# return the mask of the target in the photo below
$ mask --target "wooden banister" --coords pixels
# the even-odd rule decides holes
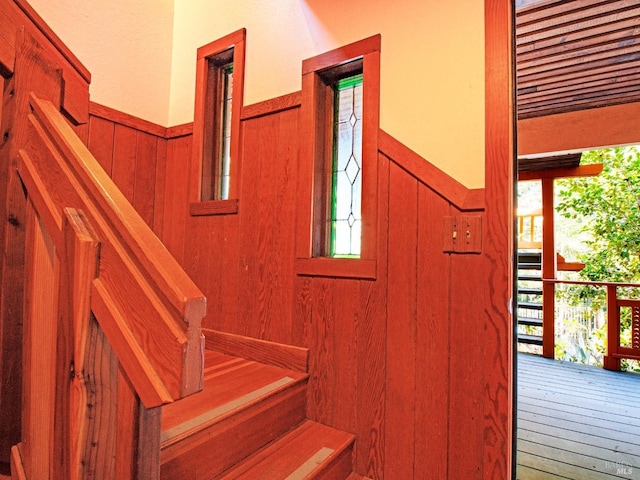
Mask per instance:
[[[18,477],[38,479],[57,478],[159,478],[161,416],[159,406],[201,390],[203,381],[204,338],[199,327],[206,308],[203,295],[112,182],[52,103],[31,95],[24,143],[18,148],[17,171],[26,195],[24,362],[22,417],[22,442],[12,450],[12,466]]]
[[[143,221],[70,127],[52,103],[40,100],[32,95],[29,120],[34,136],[41,141],[33,143],[39,150],[39,155],[32,155],[34,165],[28,166],[29,151],[22,155],[18,171],[25,176],[28,169],[40,171],[39,180],[56,200],[58,210],[68,206],[82,209],[96,230],[103,245],[99,276],[94,283],[94,290],[99,291],[100,306],[110,306],[99,310],[105,315],[97,320],[109,323],[105,331],[115,335],[119,331],[118,339],[112,338],[115,351],[133,362],[122,364],[147,407],[157,406],[193,393],[202,388],[202,364],[203,338],[200,331],[200,323],[205,311],[205,298],[147,225]],[[153,378],[154,388],[149,389],[149,377]],[[128,312],[126,316],[112,313],[117,311]]]

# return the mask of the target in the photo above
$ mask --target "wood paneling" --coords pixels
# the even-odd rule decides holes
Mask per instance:
[[[0,158],[2,167],[0,171],[0,210],[2,221],[0,225],[0,246],[2,253],[0,260],[0,339],[2,362],[2,383],[0,387],[0,429],[3,433],[0,437],[0,461],[8,463],[11,446],[20,440],[20,417],[22,361],[22,323],[15,319],[23,319],[24,261],[24,251],[26,208],[22,184],[15,172],[15,164],[19,148],[26,140],[27,116],[20,113],[28,110],[29,92],[36,92],[40,97],[60,101],[60,74],[32,36],[23,30],[12,38],[15,57],[12,79],[3,80],[2,139],[0,146]],[[0,32],[8,28],[3,22],[8,21],[10,17],[5,17],[5,5],[1,4],[3,14],[0,18]],[[15,24],[10,24],[15,30]]]
[[[309,348],[309,382],[308,417],[356,434],[355,461],[358,472],[371,478],[482,478],[485,454],[485,394],[489,377],[482,368],[485,353],[495,351],[494,338],[484,338],[484,255],[454,255],[442,253],[443,217],[462,213],[454,204],[483,216],[484,191],[471,191],[440,173],[430,184],[435,168],[402,145],[385,134],[386,153],[378,155],[378,212],[375,275],[360,280],[346,275],[294,271],[296,216],[300,214],[297,193],[307,159],[298,154],[299,108],[273,108],[269,105],[257,105],[242,126],[243,193],[238,201],[238,213],[230,215],[187,216],[188,201],[185,189],[188,136],[168,141],[163,237],[208,298],[207,328]],[[503,385],[491,385],[491,391],[507,391]]]
[[[487,21],[495,35],[488,76],[493,86],[489,98],[487,157],[494,160],[487,177],[488,190],[468,190],[383,131],[378,135],[376,248],[372,258],[373,273],[362,278],[309,270],[296,272],[296,226],[301,221],[300,186],[305,185],[309,159],[300,152],[300,92],[242,109],[240,191],[236,211],[189,213],[188,175],[193,141],[189,125],[159,133],[115,114],[111,120],[92,115],[88,142],[166,245],[206,295],[208,311],[202,325],[222,332],[309,348],[309,382],[308,417],[356,434],[355,461],[357,472],[372,479],[417,478],[507,478],[510,462],[510,318],[506,309],[509,297],[508,258],[510,196],[504,197],[512,171],[503,138],[514,140],[504,126],[509,124],[504,69],[506,1],[489,1]],[[490,219],[484,223],[483,253],[477,256],[442,253],[443,217],[468,212]]]
[[[164,202],[164,192],[166,180],[167,140],[167,129],[106,107],[92,103],[88,129],[88,147],[105,171],[112,179],[148,225],[159,235],[163,226]]]

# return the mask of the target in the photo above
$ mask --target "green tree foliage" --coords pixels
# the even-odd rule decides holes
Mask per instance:
[[[581,164],[604,163],[603,173],[595,177],[566,179],[557,181],[557,198],[556,211],[565,218],[581,221],[582,227],[590,233],[586,251],[578,256],[586,267],[578,274],[583,280],[598,282],[640,283],[640,150],[637,146],[585,152],[582,156]],[[606,301],[604,288],[589,286],[571,286],[559,293],[571,304],[576,305],[587,301],[595,308],[602,308]],[[588,350],[604,353],[606,334],[604,326],[586,341]],[[630,339],[630,314],[625,308],[621,317],[621,336],[627,343]],[[618,296],[626,298],[640,298],[640,288],[623,289],[619,287]],[[622,370],[639,370],[637,364],[623,360]]]
[[[562,216],[573,219],[582,218],[586,229],[591,229],[592,239],[587,242],[588,250],[580,259],[587,266],[579,273],[584,280],[640,283],[640,149],[632,147],[585,152],[582,156],[582,164],[595,163],[604,163],[603,173],[595,177],[565,179],[558,181],[558,202],[556,209]]]

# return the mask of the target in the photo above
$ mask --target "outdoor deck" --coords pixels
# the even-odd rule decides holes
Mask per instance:
[[[593,480],[598,479],[640,479],[640,375],[607,371],[600,368],[564,362],[553,361],[535,355],[518,354],[518,449],[517,456],[519,480],[560,479]]]

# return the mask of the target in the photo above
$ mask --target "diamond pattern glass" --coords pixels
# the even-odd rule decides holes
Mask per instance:
[[[351,257],[360,255],[361,234],[362,146],[362,74],[340,80],[337,84],[335,90],[334,135],[334,149],[332,175],[332,197],[330,253],[332,257]]]

